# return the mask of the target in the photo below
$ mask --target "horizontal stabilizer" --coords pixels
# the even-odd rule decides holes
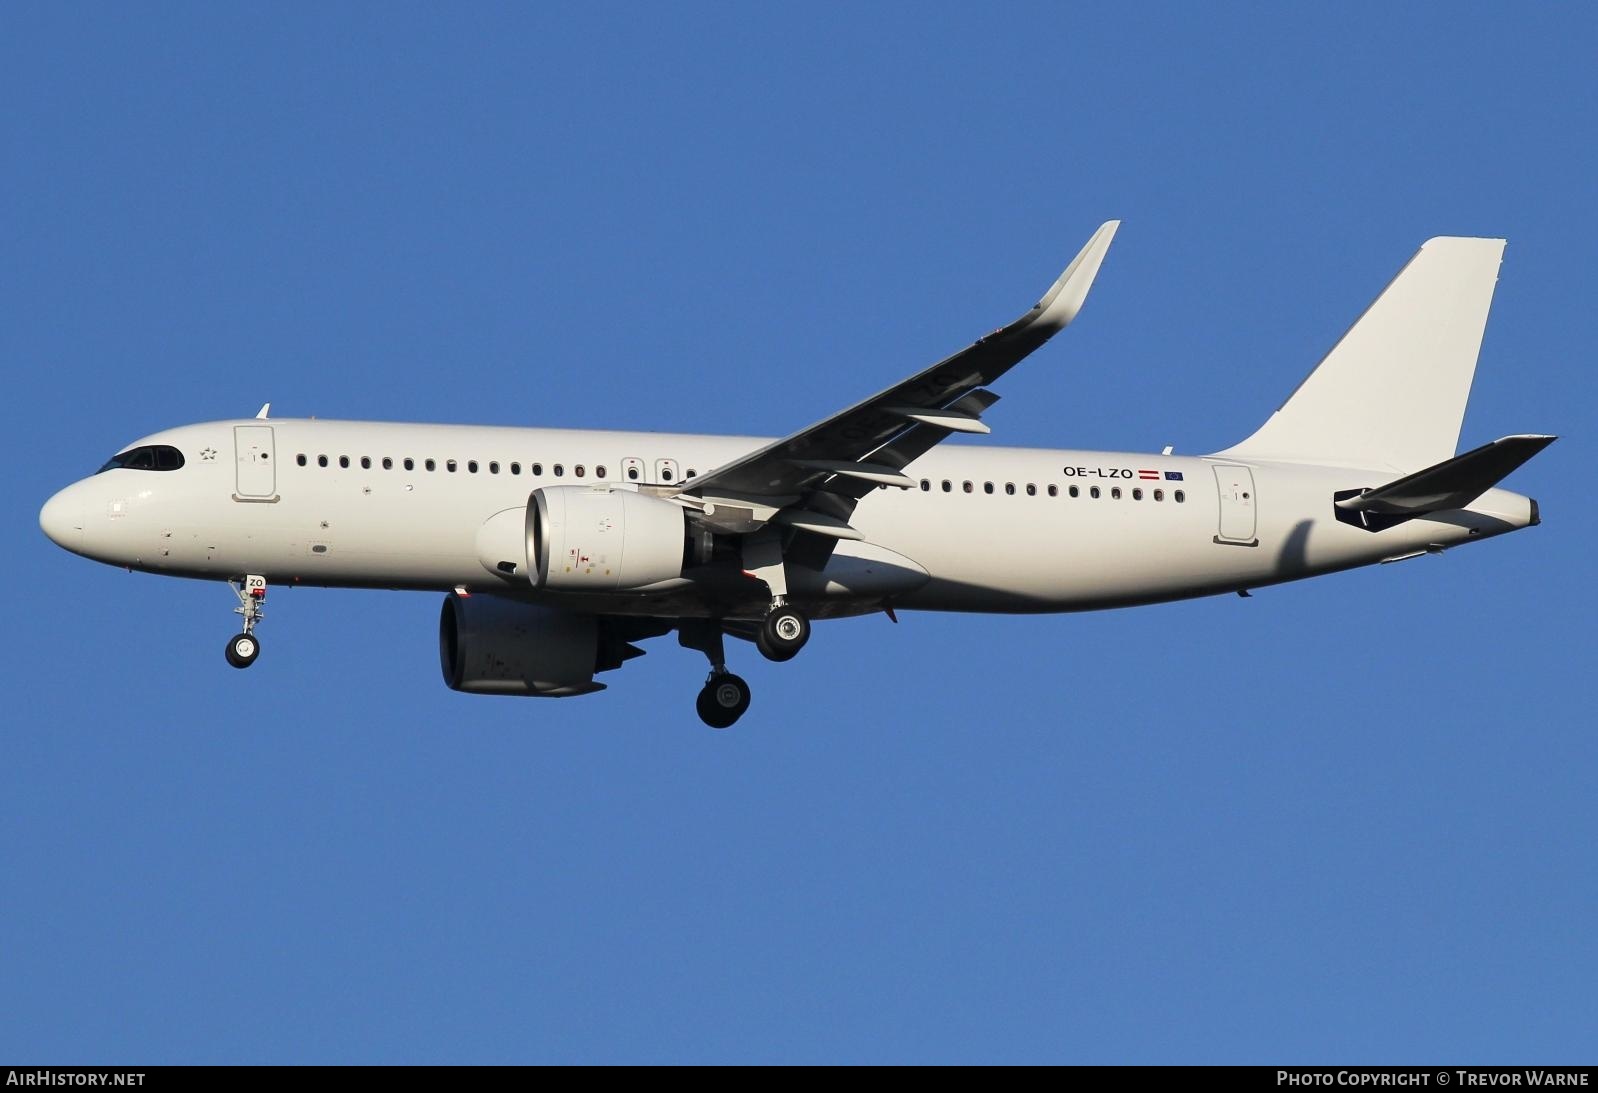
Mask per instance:
[[[1412,517],[1434,512],[1464,508],[1558,438],[1545,435],[1516,435],[1500,439],[1377,488],[1366,490],[1334,502],[1343,511],[1389,516]]]

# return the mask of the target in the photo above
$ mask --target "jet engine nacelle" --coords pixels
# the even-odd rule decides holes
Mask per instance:
[[[594,683],[601,647],[598,623],[594,616],[561,611],[490,595],[461,596],[453,593],[444,600],[440,621],[440,656],[444,680],[451,689],[468,693],[522,696],[567,697],[604,689],[604,684]]]
[[[592,592],[639,589],[680,577],[694,551],[684,509],[670,502],[629,490],[567,486],[540,488],[532,493],[527,507],[525,529],[529,576],[535,588],[563,591]]]

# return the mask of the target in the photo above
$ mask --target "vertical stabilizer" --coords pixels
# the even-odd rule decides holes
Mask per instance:
[[[1454,456],[1505,243],[1502,239],[1439,237],[1428,240],[1276,413],[1247,440],[1220,454],[1238,458],[1391,469],[1401,473],[1418,470]]]

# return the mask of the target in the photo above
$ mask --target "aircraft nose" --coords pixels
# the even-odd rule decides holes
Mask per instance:
[[[52,496],[39,511],[40,528],[56,544],[68,550],[76,552],[81,548],[84,526],[84,508],[81,492],[71,485]]]

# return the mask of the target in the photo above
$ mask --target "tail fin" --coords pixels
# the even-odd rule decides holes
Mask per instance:
[[[1428,240],[1274,415],[1250,437],[1222,454],[1230,457],[1413,471],[1454,456],[1505,243],[1502,239],[1439,237]]]

